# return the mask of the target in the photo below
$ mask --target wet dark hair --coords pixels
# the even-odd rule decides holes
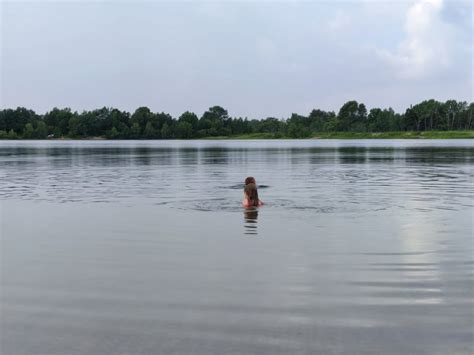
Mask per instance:
[[[245,185],[252,184],[250,183],[255,184],[256,184],[255,178],[250,176],[246,178],[245,181]]]
[[[250,183],[245,185],[244,190],[245,195],[247,196],[250,202],[250,205],[254,206],[258,206],[259,201],[257,187],[254,183]]]

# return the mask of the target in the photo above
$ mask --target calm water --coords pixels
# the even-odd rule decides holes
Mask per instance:
[[[229,354],[470,354],[474,351],[473,214],[474,141],[396,141],[305,141],[212,141],[0,142],[1,256],[1,355],[14,355]],[[240,207],[243,179],[249,174],[256,177],[264,208],[246,211]]]

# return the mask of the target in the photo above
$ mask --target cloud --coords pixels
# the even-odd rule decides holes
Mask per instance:
[[[444,71],[452,65],[454,60],[453,55],[456,38],[456,30],[453,25],[443,20],[442,13],[444,5],[443,0],[418,0],[409,8],[406,14],[404,26],[406,37],[400,42],[396,51],[392,52],[385,49],[377,49],[378,55],[390,66],[396,70],[396,74],[403,78],[416,79],[425,77],[438,71]]]
[[[216,103],[224,107],[233,115],[256,118],[269,116],[286,117],[293,112],[309,112],[315,107],[337,111],[344,102],[353,99],[366,103],[368,107],[391,106],[400,113],[409,105],[426,98],[472,100],[472,4],[468,1],[401,1],[295,1],[291,3],[270,1],[140,1],[136,3],[92,0],[82,4],[72,0],[13,3],[9,0],[0,6],[2,29],[0,97],[4,107],[28,106],[42,113],[56,106],[68,106],[75,110],[91,109],[107,105],[131,111],[142,105],[149,106],[152,110],[169,112],[177,117],[186,109],[199,113]]]

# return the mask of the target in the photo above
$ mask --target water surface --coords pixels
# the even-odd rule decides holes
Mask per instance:
[[[1,353],[7,355],[38,354],[406,354],[471,354],[473,350],[473,183],[474,142],[468,140],[272,141],[0,141],[1,257]],[[240,207],[243,180],[248,174],[256,177],[264,208],[247,210]]]

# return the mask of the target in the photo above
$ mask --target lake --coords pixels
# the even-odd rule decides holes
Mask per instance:
[[[473,214],[474,140],[259,140],[251,141],[0,141],[1,257],[1,355],[190,354],[377,354],[470,354],[474,351]],[[255,176],[264,206],[256,211],[241,208],[243,182],[246,176]]]

